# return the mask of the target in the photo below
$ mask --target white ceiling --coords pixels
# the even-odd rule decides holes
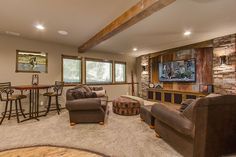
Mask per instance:
[[[220,36],[227,35],[232,33],[236,33],[236,0],[178,0],[172,4],[140,22],[126,30],[106,41],[94,48],[94,50],[110,52],[116,52],[138,56],[147,53],[156,52],[167,49],[190,44],[215,38]],[[186,30],[191,30],[193,34],[189,37],[184,37],[182,33]],[[139,50],[136,52],[132,52],[133,47],[137,47]]]
[[[138,0],[0,0],[0,32],[5,34],[5,31],[9,31],[13,32],[20,33],[22,37],[33,39],[56,42],[75,46],[79,46],[98,32],[104,27],[111,22],[117,17],[127,10],[132,6],[138,2]],[[35,30],[34,25],[38,23],[45,24],[46,30],[42,32]],[[64,30],[68,31],[69,35],[67,36],[62,36],[57,33],[58,30]]]
[[[229,34],[236,33],[236,8],[236,0],[176,0],[176,2],[120,33],[98,45],[92,50],[99,51],[127,54],[136,56],[175,47],[202,41]],[[75,46],[79,46],[89,39],[122,13],[138,2],[138,0],[51,0],[0,0],[0,32],[11,31],[20,33],[22,37],[33,39],[55,42]],[[41,23],[46,26],[46,30],[42,32],[37,31],[33,26],[37,23]],[[69,32],[69,36],[62,36],[57,33],[58,30],[65,30]],[[184,37],[182,33],[186,30],[190,30],[194,33],[189,37]],[[138,52],[132,52],[133,46],[138,48]]]

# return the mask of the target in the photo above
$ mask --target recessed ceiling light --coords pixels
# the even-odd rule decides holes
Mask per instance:
[[[133,51],[137,51],[138,49],[137,48],[133,48]]]
[[[186,36],[188,36],[192,34],[192,32],[190,31],[185,31],[184,34]]]
[[[39,30],[44,30],[45,28],[42,24],[38,24],[34,26]]]
[[[68,35],[68,32],[63,30],[59,30],[58,33],[62,35]]]

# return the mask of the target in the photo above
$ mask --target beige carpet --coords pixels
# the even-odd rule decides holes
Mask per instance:
[[[140,120],[139,116],[130,116],[130,117],[115,115],[111,110],[111,106],[109,106],[110,112],[107,121],[105,125],[93,124],[80,124],[73,127],[69,127],[69,118],[68,113],[65,109],[59,117],[55,112],[49,116],[40,118],[39,122],[35,121],[31,121],[24,123],[17,124],[14,118],[9,122],[6,120],[0,127],[0,150],[23,147],[42,145],[64,146],[69,147],[89,150],[111,156],[116,157],[170,157],[181,156],[165,142],[162,139],[156,138],[154,130],[151,130],[148,125],[141,121]]]
[[[0,152],[0,157],[103,157],[103,155],[101,155],[94,153],[82,150],[74,149],[70,148],[66,148],[49,146],[36,146],[38,147],[21,148],[9,150],[4,151]]]

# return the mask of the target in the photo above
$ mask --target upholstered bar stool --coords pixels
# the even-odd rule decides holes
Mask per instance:
[[[14,94],[13,96],[14,91],[11,87],[11,83],[9,82],[5,82],[7,83],[0,83],[0,99],[1,101],[6,103],[4,112],[2,114],[3,116],[0,122],[0,126],[1,125],[3,121],[7,114],[8,112],[8,119],[9,121],[12,116],[15,116],[17,117],[17,120],[18,124],[20,122],[19,117],[21,114],[25,119],[25,115],[23,111],[21,103],[21,99],[23,99],[27,97],[24,95],[18,95]],[[15,105],[15,110],[12,110],[12,105],[14,101]],[[12,111],[15,111],[15,113],[16,114],[12,115]],[[8,107],[10,101],[10,108],[8,111]],[[19,109],[21,110],[18,110],[18,101],[19,103]]]
[[[55,97],[56,103],[56,109],[59,116],[60,112],[60,105],[58,100],[59,96],[63,95],[62,94],[64,83],[65,82],[56,81],[54,86],[52,86],[53,90],[53,92],[47,92],[42,95],[49,97],[48,98],[48,103],[47,110],[45,116],[47,115],[50,110],[51,105],[51,101],[52,97]]]

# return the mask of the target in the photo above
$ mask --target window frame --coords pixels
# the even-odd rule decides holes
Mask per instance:
[[[84,72],[85,76],[85,84],[92,85],[106,85],[113,84],[114,79],[113,78],[114,71],[113,69],[114,63],[113,65],[113,60],[100,59],[96,58],[85,58],[84,62],[85,70],[85,74]],[[105,83],[101,82],[94,82],[90,83],[92,82],[87,82],[87,67],[86,62],[88,61],[100,62],[107,63],[111,63],[111,82],[103,82]]]
[[[122,84],[127,83],[127,63],[122,61],[114,61],[114,83],[118,84]],[[116,64],[124,64],[125,66],[125,81],[121,81],[120,83],[120,81],[116,81]]]
[[[61,55],[61,80],[65,83],[63,84],[67,85],[82,84],[83,80],[83,66],[82,68],[83,63],[81,62],[83,62],[82,57],[75,56],[65,55]],[[64,82],[64,59],[67,59],[80,60],[80,78],[81,76],[80,82]]]

